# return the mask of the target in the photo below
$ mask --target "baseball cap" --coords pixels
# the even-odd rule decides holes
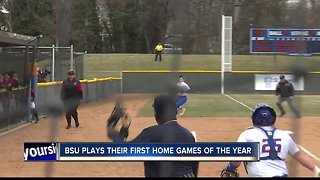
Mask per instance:
[[[69,70],[67,74],[70,75],[75,75],[75,72],[73,70]]]
[[[286,77],[284,75],[280,75],[280,79],[284,79]]]

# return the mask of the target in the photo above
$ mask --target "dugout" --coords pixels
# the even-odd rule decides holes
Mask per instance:
[[[39,42],[39,37],[35,37],[14,33],[0,31],[0,74],[13,72],[17,73],[18,77],[18,84],[9,88],[1,89],[0,96],[0,131],[8,130],[20,124],[28,122],[28,117],[29,93],[32,75],[36,75],[32,72],[34,65],[37,45]],[[14,48],[20,46],[19,52]]]

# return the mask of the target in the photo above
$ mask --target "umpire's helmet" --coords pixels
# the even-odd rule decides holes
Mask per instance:
[[[276,120],[276,113],[272,107],[267,104],[259,104],[255,106],[252,112],[252,117],[251,115],[252,121],[254,126],[270,126],[274,124]]]

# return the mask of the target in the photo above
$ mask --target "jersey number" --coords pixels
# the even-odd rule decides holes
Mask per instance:
[[[270,151],[270,145],[268,143],[268,139],[263,139],[262,152],[263,153],[269,153]],[[281,144],[281,139],[274,139],[275,143],[275,149],[277,152],[277,153],[281,152],[281,146],[280,142]]]

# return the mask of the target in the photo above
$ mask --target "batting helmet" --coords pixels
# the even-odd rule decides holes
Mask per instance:
[[[252,116],[251,116],[253,124],[253,125],[260,126],[270,126],[274,124],[276,120],[276,113],[272,107],[267,104],[260,104],[256,105],[252,112]]]

